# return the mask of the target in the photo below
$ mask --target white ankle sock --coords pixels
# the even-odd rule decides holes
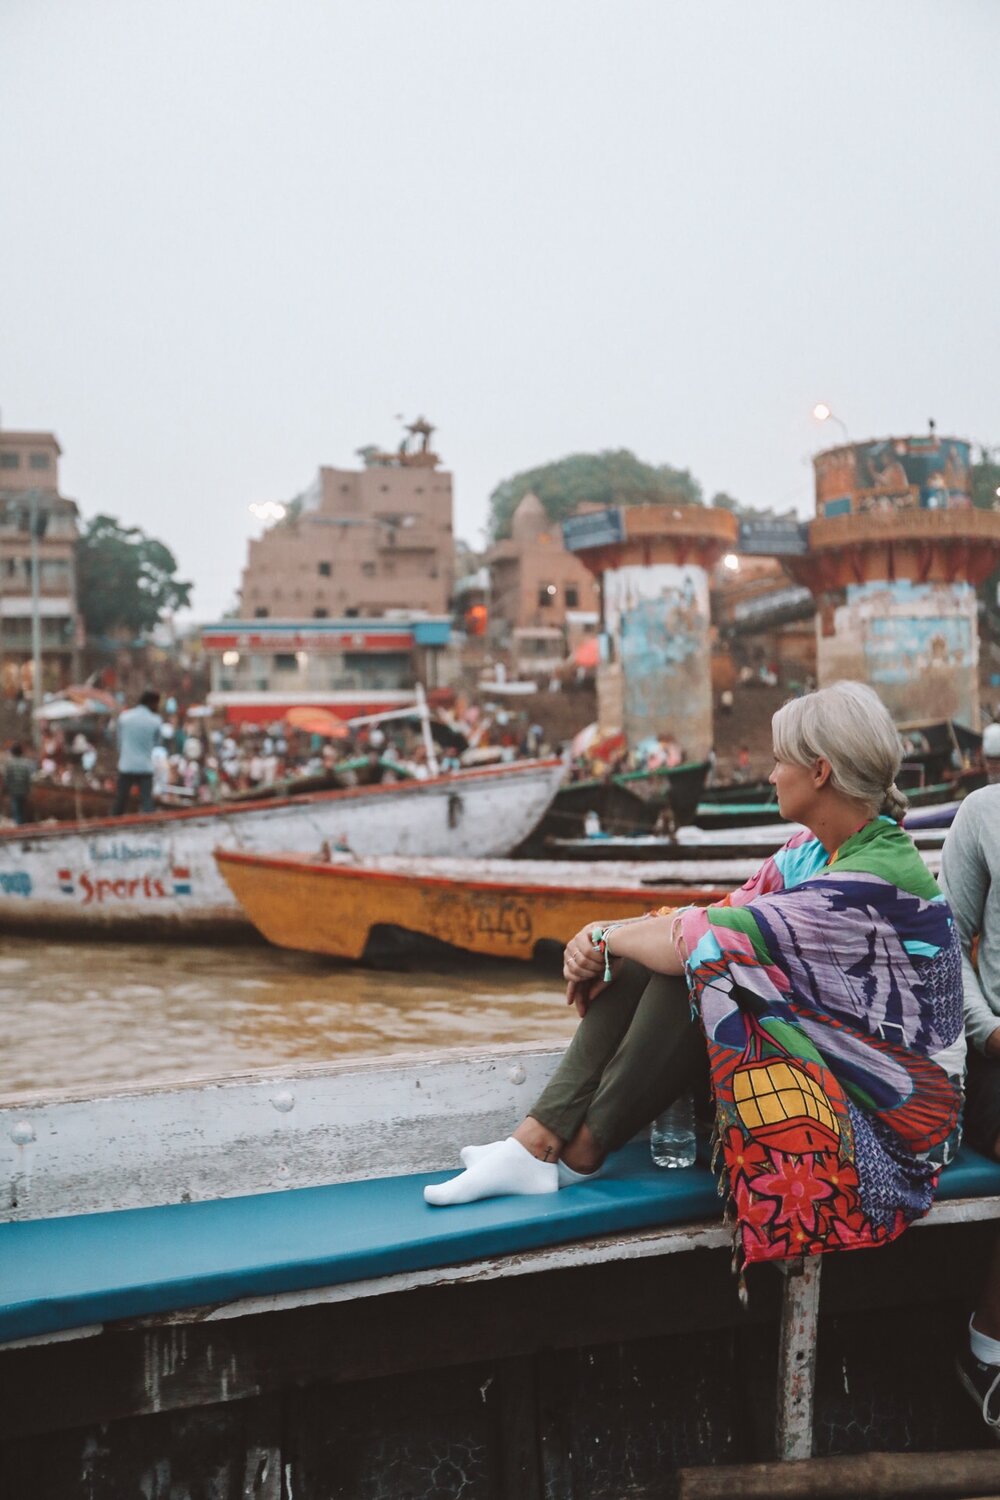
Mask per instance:
[[[982,1333],[974,1327],[970,1317],[969,1330],[971,1351],[975,1358],[984,1363],[1000,1367],[1000,1340],[991,1337]]]
[[[603,1165],[588,1173],[582,1173],[570,1168],[562,1159],[557,1163],[559,1187],[563,1188],[593,1180],[599,1176],[603,1170]]]
[[[603,1164],[589,1173],[578,1172],[571,1168],[562,1160],[557,1161],[558,1183],[560,1189],[595,1179],[603,1173]],[[503,1140],[480,1145],[469,1145],[461,1149],[460,1156],[464,1166],[470,1168],[487,1154],[504,1145]]]
[[[504,1144],[502,1140],[480,1145],[470,1145],[462,1148],[460,1152],[460,1159],[465,1167],[470,1167],[485,1154]]]
[[[544,1194],[558,1191],[558,1175],[555,1163],[540,1161],[511,1136],[478,1158],[474,1165],[445,1183],[427,1186],[424,1190],[425,1201],[434,1206],[447,1206],[475,1201],[486,1198],[511,1194]]]

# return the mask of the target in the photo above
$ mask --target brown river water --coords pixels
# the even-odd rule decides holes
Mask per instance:
[[[228,946],[155,943],[89,943],[6,936],[0,943],[0,1099],[64,1089],[103,1092],[124,1084],[170,1081],[242,1070],[345,1058],[434,1051],[504,1042],[564,1043],[572,1033],[576,1016],[565,1007],[558,970],[469,958],[447,966],[401,972],[362,968],[250,943]]]

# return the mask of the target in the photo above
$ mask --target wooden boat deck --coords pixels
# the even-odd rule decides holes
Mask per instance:
[[[669,1493],[670,1478],[681,1466],[864,1448],[977,1447],[990,1440],[938,1357],[937,1326],[960,1328],[961,1299],[988,1251],[1000,1202],[991,1178],[986,1195],[939,1202],[917,1232],[881,1250],[824,1259],[821,1307],[819,1265],[751,1268],[749,1311],[740,1311],[729,1266],[728,1233],[715,1211],[693,1222],[603,1233],[335,1283],[287,1286],[211,1305],[187,1306],[64,1330],[0,1346],[0,1482],[5,1492],[46,1500],[110,1493],[243,1494],[262,1500],[317,1500],[340,1493],[488,1500],[581,1500],[592,1495]],[[272,1243],[294,1258],[294,1199],[326,1184],[364,1191],[367,1180],[451,1169],[458,1143],[507,1129],[548,1075],[556,1053],[507,1047],[473,1054],[256,1073],[176,1088],[131,1088],[104,1099],[38,1098],[0,1109],[0,1155],[8,1188],[0,1215],[12,1230],[34,1231],[44,1217],[58,1240],[69,1216],[100,1210],[108,1217],[110,1255],[129,1256],[128,1215],[165,1205],[227,1214],[244,1227],[235,1250],[246,1257],[259,1233],[247,1194],[265,1194],[273,1210]],[[504,1201],[471,1206],[485,1220]],[[778,1444],[766,1435],[776,1416]]]

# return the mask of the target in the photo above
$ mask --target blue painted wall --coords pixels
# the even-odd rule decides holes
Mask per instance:
[[[704,568],[654,563],[647,567],[629,565],[606,572],[603,577],[605,621],[615,657],[620,662],[623,675],[623,729],[633,747],[646,738],[666,732],[674,734],[690,757],[702,757],[713,742],[708,581]]]
[[[818,673],[821,686],[846,676],[869,682],[879,693],[898,722],[921,719],[952,718],[970,727],[979,728],[978,675],[978,636],[975,589],[968,583],[939,584],[885,581],[848,586],[844,604],[835,609],[833,637],[818,636]]]

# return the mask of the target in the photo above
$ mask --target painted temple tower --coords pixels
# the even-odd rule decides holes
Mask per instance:
[[[820,687],[846,677],[871,683],[898,722],[949,719],[979,729],[977,588],[1000,562],[1000,513],[972,507],[969,443],[930,434],[843,445],[815,455],[816,518],[810,523],[808,553],[782,559],[788,572],[811,589],[817,604],[817,674]]]
[[[564,542],[601,581],[603,614],[602,661],[597,675],[598,713],[602,729],[623,729],[632,748],[651,736],[672,733],[690,759],[704,758],[713,741],[709,572],[722,555],[736,548],[738,529],[736,518],[728,512],[694,505],[664,505],[612,508],[580,515],[563,522]]]

